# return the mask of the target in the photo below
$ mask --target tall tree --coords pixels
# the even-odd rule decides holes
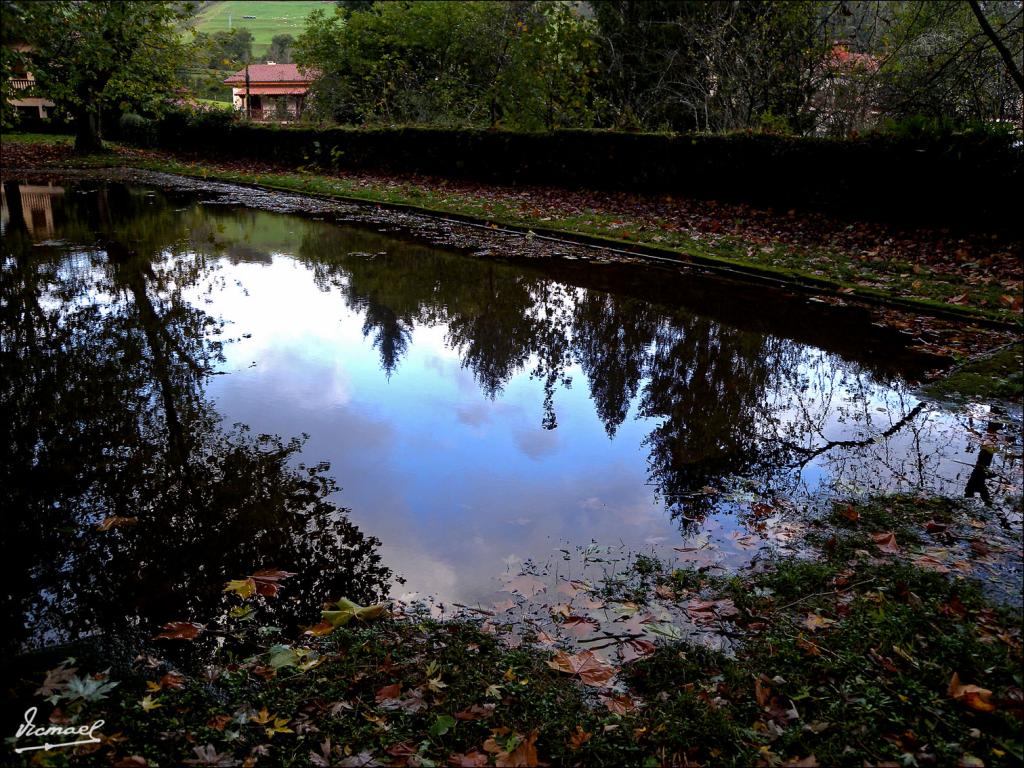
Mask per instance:
[[[273,37],[266,56],[267,60],[272,62],[288,64],[292,63],[292,51],[295,41],[292,35],[286,33],[277,35]]]
[[[105,107],[120,105],[157,110],[175,85],[175,68],[183,59],[184,45],[178,33],[177,23],[190,15],[192,4],[168,1],[59,0],[46,3],[21,3],[13,10],[32,50],[28,57],[41,91],[71,115],[76,123],[76,150],[91,151],[102,148],[101,113]]]

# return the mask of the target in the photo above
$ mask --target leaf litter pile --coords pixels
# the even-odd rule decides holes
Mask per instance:
[[[1013,765],[1021,761],[1021,619],[1019,608],[986,598],[974,574],[981,560],[996,564],[1011,555],[981,536],[983,510],[966,502],[898,496],[835,504],[784,542],[802,539],[800,550],[762,549],[749,566],[730,575],[711,547],[683,547],[677,564],[638,554],[604,580],[550,579],[540,570],[505,577],[506,600],[490,609],[463,607],[456,618],[437,618],[440,608],[422,601],[363,606],[339,597],[296,638],[259,622],[260,605],[287,597],[289,573],[271,568],[225,583],[226,613],[208,623],[170,622],[119,672],[72,659],[20,682],[53,725],[105,719],[100,743],[23,757],[41,765],[352,766],[723,765]]]

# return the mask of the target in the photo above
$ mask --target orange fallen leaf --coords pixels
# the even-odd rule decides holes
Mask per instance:
[[[401,690],[400,684],[397,683],[380,688],[376,693],[375,698],[377,702],[379,702],[390,699],[396,699],[399,697]]]
[[[178,673],[172,672],[168,672],[161,678],[160,683],[161,686],[166,688],[179,689],[184,688],[185,682],[184,676]]]
[[[448,764],[456,768],[480,768],[488,765],[488,760],[487,755],[476,751],[464,754],[460,753],[452,754],[448,759]]]
[[[170,622],[161,627],[165,631],[156,635],[153,639],[184,640],[194,640],[205,628],[203,625],[194,623],[184,622]]]
[[[568,746],[574,751],[579,749],[592,738],[593,734],[584,730],[581,726],[577,725],[576,730],[569,736]]]
[[[969,708],[983,712],[990,712],[995,711],[996,707],[990,700],[992,692],[979,686],[971,684],[961,684],[958,673],[954,672],[947,690],[947,695],[952,698],[964,702]]]
[[[769,701],[771,693],[771,688],[768,686],[763,684],[761,679],[759,678],[755,680],[755,697],[759,706],[764,707]]]
[[[813,631],[823,628],[835,623],[835,620],[826,618],[814,613],[808,613],[803,622],[804,626]]]
[[[492,702],[485,704],[474,704],[462,711],[456,712],[454,716],[456,720],[469,721],[489,718],[492,715],[496,707]]]
[[[318,637],[328,635],[335,629],[334,625],[327,621],[322,621],[317,624],[312,626],[305,630],[304,634]]]
[[[107,531],[115,527],[123,527],[136,525],[138,522],[138,517],[109,516],[97,525],[96,529],[100,531]]]
[[[624,715],[633,710],[637,707],[637,703],[632,697],[627,694],[620,694],[612,696],[599,696],[600,700],[611,713],[615,714]]]
[[[250,577],[255,584],[257,594],[268,597],[273,597],[277,595],[279,590],[278,582],[293,576],[297,574],[277,569],[269,569],[256,572]]]
[[[219,714],[210,718],[206,723],[208,727],[219,731],[223,731],[227,725],[234,719],[229,715],[225,714]]]
[[[498,752],[495,757],[495,767],[500,768],[535,768],[539,765],[535,743],[539,731],[534,730],[518,742],[514,749],[508,752]]]
[[[585,651],[572,655],[560,650],[555,653],[555,658],[546,662],[550,668],[572,675],[578,675],[584,684],[597,687],[603,687],[616,672],[612,667],[600,661],[592,651]]]
[[[856,522],[859,518],[859,513],[852,504],[847,504],[846,507],[840,510],[840,515],[851,522]]]

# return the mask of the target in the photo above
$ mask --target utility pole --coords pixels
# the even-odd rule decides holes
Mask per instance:
[[[249,65],[247,62],[245,68],[245,93],[246,115],[248,120],[251,120],[251,109]]]

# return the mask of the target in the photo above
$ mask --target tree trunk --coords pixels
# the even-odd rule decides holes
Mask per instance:
[[[100,130],[100,119],[98,111],[94,111],[86,109],[76,115],[76,130],[75,151],[81,153],[100,152],[103,148]]]

